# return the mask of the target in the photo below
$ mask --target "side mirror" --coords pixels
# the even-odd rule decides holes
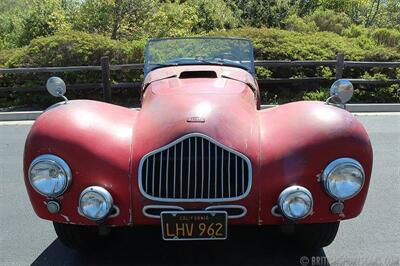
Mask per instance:
[[[55,97],[62,97],[66,92],[66,87],[65,83],[61,78],[57,77],[51,77],[47,80],[46,87],[47,89],[50,94]]]
[[[65,101],[66,104],[68,100],[64,95],[66,92],[66,87],[65,83],[61,78],[57,77],[51,77],[47,80],[46,87],[47,89],[50,94],[55,97],[62,97]]]
[[[331,101],[338,104],[344,104],[348,102],[352,97],[354,92],[354,88],[352,83],[348,80],[344,79],[339,79],[333,83],[330,89],[330,96],[327,101],[328,103]]]

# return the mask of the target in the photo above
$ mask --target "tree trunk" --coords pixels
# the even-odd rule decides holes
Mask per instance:
[[[114,15],[114,19],[113,23],[111,39],[117,39],[118,29],[119,29],[122,18],[122,0],[115,0]]]

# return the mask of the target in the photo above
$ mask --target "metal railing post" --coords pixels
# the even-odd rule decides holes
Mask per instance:
[[[101,58],[101,64],[102,78],[103,98],[105,102],[111,102],[111,88],[110,71],[109,58],[108,56],[104,56],[102,57]]]
[[[342,53],[338,53],[336,57],[336,71],[335,76],[336,80],[341,79],[343,77],[344,65],[344,54]]]

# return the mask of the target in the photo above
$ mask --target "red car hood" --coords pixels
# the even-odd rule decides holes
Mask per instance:
[[[143,106],[136,119],[138,127],[134,135],[134,154],[140,157],[153,150],[161,147],[186,134],[196,132],[205,134],[231,148],[238,150],[242,153],[251,154],[257,150],[254,141],[258,139],[255,135],[259,135],[258,120],[254,95],[250,88],[242,82],[223,78],[210,78],[188,79],[170,78],[150,83],[143,98]],[[155,138],[154,132],[158,132]]]

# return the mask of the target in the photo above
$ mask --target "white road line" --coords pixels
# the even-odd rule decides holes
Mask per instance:
[[[355,117],[356,116],[400,116],[400,112],[368,112],[364,113],[353,113]],[[32,120],[23,120],[19,121],[0,121],[0,126],[10,126],[27,125],[31,125],[36,121]]]
[[[0,126],[7,126],[24,125],[31,125],[36,121],[32,120],[24,120],[20,121],[0,121]]]
[[[352,113],[356,116],[396,116],[400,115],[400,112],[365,112],[361,113]]]

